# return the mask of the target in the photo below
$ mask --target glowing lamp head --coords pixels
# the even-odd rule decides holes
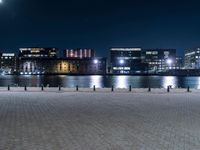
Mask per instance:
[[[0,3],[3,3],[3,0],[0,0]]]
[[[96,58],[94,61],[94,64],[97,64],[98,62],[98,60]]]
[[[120,60],[119,62],[120,64],[124,64],[124,60]]]
[[[167,62],[167,64],[171,65],[173,62],[171,59],[168,59]]]

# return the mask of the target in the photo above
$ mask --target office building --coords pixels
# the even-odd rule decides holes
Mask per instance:
[[[148,64],[148,73],[154,73],[165,72],[170,69],[176,69],[177,66],[176,65],[177,60],[176,59],[176,49],[144,49],[142,52],[142,61]]]
[[[13,53],[1,53],[0,56],[1,57],[0,62],[1,60],[0,67],[0,73],[3,74],[12,74],[16,73],[17,69],[17,58],[15,54]]]
[[[176,59],[176,69],[179,70],[184,68],[184,62],[183,57],[177,56]]]
[[[143,66],[141,60],[141,48],[111,48],[110,51],[110,58],[112,73],[117,74],[132,74],[141,73],[144,69],[141,67]]]
[[[45,48],[33,47],[31,48],[20,48],[19,51],[19,57],[22,58],[33,58],[31,57],[36,58],[55,58],[57,57],[58,49],[56,48]]]
[[[200,69],[200,48],[190,48],[192,49],[187,49],[185,50],[184,59],[184,68],[187,69]]]

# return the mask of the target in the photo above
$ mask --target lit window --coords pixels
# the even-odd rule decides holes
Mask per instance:
[[[151,52],[149,51],[146,52],[147,55],[151,55]]]
[[[153,55],[157,55],[158,53],[158,51],[153,51],[152,53]]]

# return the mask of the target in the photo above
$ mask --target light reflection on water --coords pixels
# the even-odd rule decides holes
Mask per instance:
[[[128,76],[116,76],[116,78],[114,78],[115,87],[118,88],[127,88],[127,85],[129,85],[128,82]]]
[[[103,87],[103,77],[101,76],[91,76],[89,84],[90,84],[89,87],[93,87],[95,85],[96,88],[100,88]]]
[[[165,76],[164,78],[163,76],[162,84],[163,86],[161,87],[167,88],[169,86],[173,87],[171,88],[176,88],[177,86],[177,78],[174,76]]]
[[[97,88],[109,87],[113,86],[117,88],[128,88],[130,84],[133,88],[148,88],[146,87],[158,88],[162,87],[167,88],[170,84],[173,88],[178,87],[185,88],[188,86],[192,87],[190,88],[195,88],[200,89],[200,77],[187,77],[165,76],[96,76],[98,75],[90,76],[67,76],[63,75],[57,76],[32,76],[28,75],[26,76],[0,76],[0,86],[5,86],[9,85],[14,86],[22,86],[26,85],[27,86],[38,87],[42,85],[42,84],[45,86],[49,85],[51,87],[57,87],[60,85],[64,87],[68,87],[72,88],[78,85],[81,87],[93,87],[94,84]]]
[[[200,89],[200,78],[199,76],[197,80],[198,82],[197,89]]]

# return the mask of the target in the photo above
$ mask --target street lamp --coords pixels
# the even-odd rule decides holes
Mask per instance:
[[[122,67],[122,71],[121,69],[120,73],[124,73],[124,64],[126,62],[122,59],[120,60],[119,61],[119,62]]]
[[[95,68],[95,75],[98,71],[98,65],[99,61],[96,59],[94,59],[93,62],[95,65],[94,64]]]
[[[167,61],[166,61],[168,65],[169,69],[170,69],[173,62],[172,59],[167,59]]]
[[[98,60],[96,58],[94,61],[94,64],[98,64]]]
[[[124,60],[120,60],[119,62],[122,66],[124,64]]]
[[[168,65],[170,65],[174,62],[170,59],[168,59],[167,62]]]

